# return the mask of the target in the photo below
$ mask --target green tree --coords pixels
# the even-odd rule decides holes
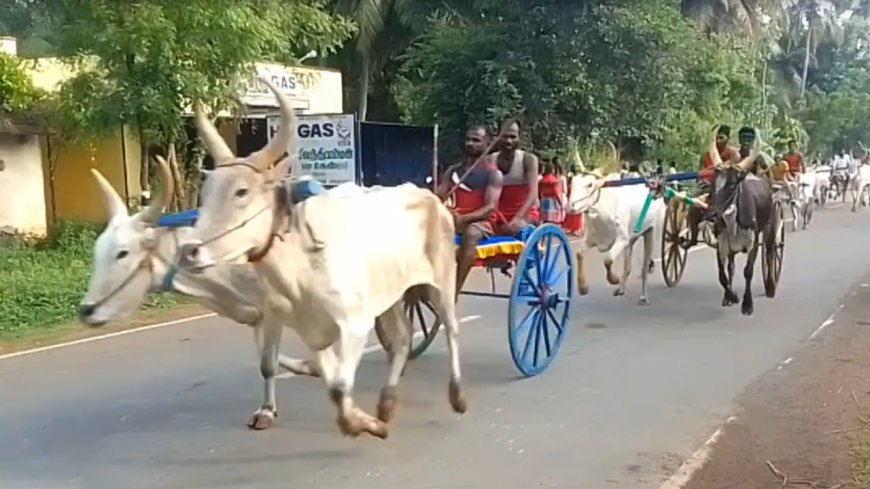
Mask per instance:
[[[59,38],[65,54],[82,69],[80,74],[63,85],[58,97],[63,130],[73,137],[88,138],[127,124],[139,129],[143,162],[149,161],[150,147],[173,148],[186,139],[185,115],[192,103],[202,101],[215,112],[236,107],[238,94],[252,73],[255,61],[288,61],[313,49],[328,54],[353,33],[350,20],[328,14],[322,0],[154,0],[126,3],[109,0],[46,0],[61,25]],[[196,166],[198,152],[181,151],[189,166]],[[143,188],[148,189],[147,164],[143,164]],[[176,178],[184,173],[176,169]]]

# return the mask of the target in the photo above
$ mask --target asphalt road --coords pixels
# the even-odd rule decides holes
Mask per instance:
[[[732,400],[750,381],[780,362],[829,316],[870,265],[870,210],[853,214],[841,207],[819,211],[810,230],[789,235],[779,295],[773,301],[759,296],[754,317],[742,317],[738,307],[722,308],[712,251],[693,252],[681,285],[667,290],[657,268],[652,282],[649,307],[636,306],[640,282],[633,277],[626,296],[614,299],[598,265],[590,267],[591,294],[573,304],[571,328],[558,358],[546,373],[531,379],[519,379],[510,359],[506,334],[506,304],[492,299],[463,298],[460,315],[472,318],[462,325],[461,343],[469,412],[461,418],[451,412],[447,399],[447,359],[443,339],[409,367],[399,389],[400,401],[388,440],[342,438],[334,424],[335,412],[319,379],[285,378],[278,382],[279,419],[265,432],[249,432],[244,424],[260,402],[262,390],[251,332],[222,319],[208,319],[0,361],[0,485],[3,489],[234,488],[401,488],[405,489],[656,488],[733,412]],[[378,391],[388,372],[382,351],[366,355],[358,376],[357,389],[360,404],[373,412]],[[283,351],[301,356],[304,351],[290,333]],[[759,271],[755,295],[763,295]]]

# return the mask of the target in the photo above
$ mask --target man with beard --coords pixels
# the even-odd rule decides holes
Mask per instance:
[[[457,294],[462,287],[476,260],[476,247],[483,240],[495,234],[494,221],[502,191],[503,178],[493,162],[483,154],[490,143],[486,128],[480,125],[471,127],[466,133],[464,147],[465,158],[463,162],[448,168],[441,179],[436,192],[443,200],[455,185],[454,195],[454,220],[457,234],[461,235],[461,244],[457,252]]]
[[[488,161],[496,166],[503,176],[503,186],[496,216],[495,233],[502,236],[516,236],[527,227],[538,224],[540,219],[538,207],[538,191],[539,163],[537,157],[520,149],[521,124],[516,118],[506,122],[502,129],[498,145],[498,152],[488,157]]]

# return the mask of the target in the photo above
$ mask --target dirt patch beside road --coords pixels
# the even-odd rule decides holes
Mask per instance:
[[[870,488],[870,355],[870,274],[845,298],[843,307],[832,316],[833,322],[814,338],[810,339],[796,352],[791,360],[787,359],[776,369],[767,373],[749,387],[738,399],[739,409],[736,420],[726,426],[708,461],[687,485],[687,489],[764,489],[781,487],[821,489]],[[764,326],[759,324],[759,334],[764,334]]]

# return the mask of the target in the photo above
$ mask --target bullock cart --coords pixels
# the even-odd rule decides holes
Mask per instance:
[[[688,172],[663,176],[631,178],[606,182],[605,186],[617,186],[645,184],[651,189],[645,206],[638,221],[638,226],[643,221],[650,203],[656,198],[664,198],[667,204],[664,224],[661,237],[661,265],[664,281],[670,287],[676,286],[681,279],[687,263],[689,250],[686,244],[689,238],[688,213],[691,206],[706,208],[707,204],[703,201],[691,198],[686,193],[679,190],[679,182],[698,180],[698,172]],[[781,273],[785,242],[785,209],[782,201],[775,199],[773,211],[778,218],[773,221],[776,228],[774,243],[765,243],[762,258],[762,274],[766,284],[772,284],[775,289],[779,282]],[[702,233],[703,241],[710,247],[715,249],[717,245],[713,236]],[[779,191],[778,186],[774,185],[774,192]]]
[[[546,224],[525,230],[517,237],[495,237],[482,241],[476,248],[477,260],[475,266],[486,270],[491,280],[491,292],[463,290],[460,295],[504,299],[508,301],[507,333],[509,346],[515,367],[525,376],[535,376],[547,369],[558,353],[566,333],[574,284],[573,254],[568,237],[560,227],[554,224]],[[424,302],[406,302],[406,310],[415,330],[419,328],[421,333],[413,336],[410,358],[416,358],[426,350],[435,338],[440,327],[431,306]],[[509,293],[496,293],[496,272],[513,278]]]

